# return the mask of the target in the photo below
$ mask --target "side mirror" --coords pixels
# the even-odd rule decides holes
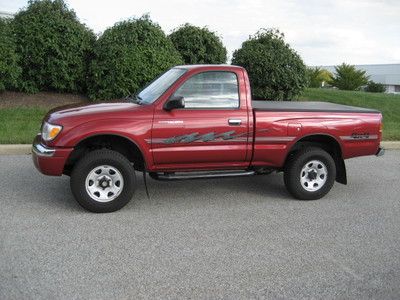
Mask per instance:
[[[184,108],[185,106],[185,104],[184,97],[180,96],[171,96],[166,103],[165,103],[163,108],[167,111],[171,111],[173,109]]]

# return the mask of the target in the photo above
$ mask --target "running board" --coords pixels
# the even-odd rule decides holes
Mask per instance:
[[[197,179],[220,178],[228,177],[232,177],[249,176],[257,174],[252,170],[250,171],[217,171],[197,172],[193,172],[159,173],[153,173],[150,175],[153,179],[166,181],[171,180],[176,180]]]

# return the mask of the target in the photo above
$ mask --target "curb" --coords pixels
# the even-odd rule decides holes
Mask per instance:
[[[382,141],[381,144],[382,147],[387,150],[400,150],[400,141]]]
[[[4,145],[0,145],[0,155],[26,155],[31,154],[32,146],[31,144],[12,144],[6,145],[8,144]]]
[[[32,146],[31,144],[12,144],[6,145],[8,144],[4,145],[0,145],[0,155],[27,155],[31,154]],[[400,141],[383,141],[382,140],[381,145],[385,150],[400,150]]]

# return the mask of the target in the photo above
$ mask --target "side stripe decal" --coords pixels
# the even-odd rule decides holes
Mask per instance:
[[[246,142],[248,138],[248,133],[235,134],[235,131],[229,131],[223,133],[217,134],[214,132],[212,132],[201,135],[197,132],[185,135],[171,137],[169,138],[158,138],[148,139],[144,140],[148,143],[159,144],[173,144],[190,143],[213,142],[218,142],[222,141],[229,142]],[[293,141],[296,137],[280,136],[274,136],[272,137],[256,137],[255,142],[288,142]]]

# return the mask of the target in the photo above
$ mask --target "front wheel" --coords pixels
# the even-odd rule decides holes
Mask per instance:
[[[308,147],[297,152],[294,156],[290,158],[286,164],[284,172],[284,180],[287,190],[296,198],[302,200],[313,200],[321,198],[327,194],[333,186],[336,176],[336,165],[331,155],[322,149],[314,147]]]
[[[87,210],[98,213],[112,212],[120,209],[128,203],[133,195],[135,187],[135,173],[132,165],[129,160],[119,153],[111,150],[104,149],[102,150],[96,150],[89,153],[78,162],[72,171],[70,184],[73,195],[79,204]]]

